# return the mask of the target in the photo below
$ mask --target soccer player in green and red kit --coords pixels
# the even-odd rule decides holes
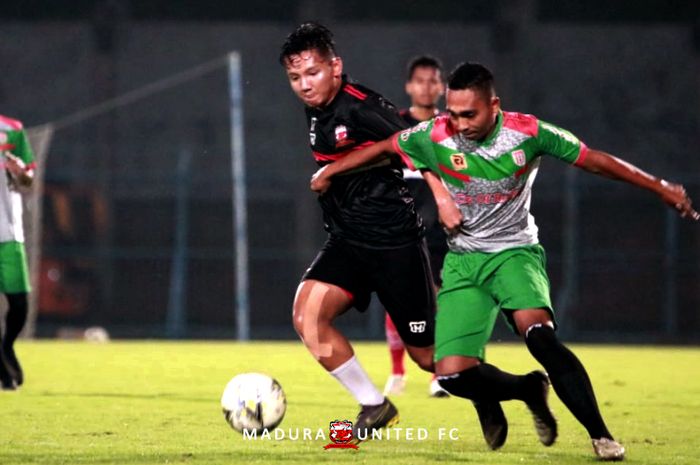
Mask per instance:
[[[22,199],[18,189],[31,186],[35,167],[33,154],[22,125],[19,121],[0,115],[0,158],[4,166],[5,175],[0,176],[0,292],[4,293],[8,302],[8,308],[0,351],[0,384],[3,390],[14,390],[23,383],[23,373],[14,349],[14,343],[26,321],[28,306],[28,295],[30,288],[25,249],[22,219]]]
[[[436,328],[436,370],[441,384],[450,394],[472,400],[476,405],[487,442],[493,447],[502,445],[506,438],[507,424],[501,408],[479,413],[479,404],[515,399],[528,401],[528,391],[536,386],[535,379],[547,380],[543,372],[535,372],[522,376],[506,373],[484,361],[484,347],[490,337],[497,313],[502,312],[513,330],[523,337],[530,352],[546,370],[557,395],[588,432],[596,455],[602,460],[623,460],[626,449],[612,436],[601,416],[589,377],[579,359],[558,340],[545,265],[545,253],[537,238],[537,228],[529,211],[532,187],[542,155],[549,155],[593,173],[630,183],[651,191],[683,217],[700,219],[683,187],[655,177],[607,153],[589,148],[571,133],[530,115],[501,111],[491,72],[479,63],[464,63],[456,68],[448,78],[447,114],[398,133],[393,137],[319,170],[312,179],[311,189],[321,192],[327,188],[333,175],[382,157],[385,152],[398,153],[409,167],[423,171],[435,194],[441,220],[450,233],[448,240],[449,249],[442,272],[443,284],[439,295]],[[556,438],[556,422],[544,405],[529,404],[541,442],[550,446]]]

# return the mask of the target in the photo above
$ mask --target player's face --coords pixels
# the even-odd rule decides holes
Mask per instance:
[[[435,107],[440,98],[444,93],[444,85],[442,81],[440,70],[432,67],[416,67],[410,81],[407,82],[405,87],[406,93],[410,96],[412,105],[422,107]]]
[[[286,58],[285,67],[290,84],[295,94],[309,107],[323,107],[330,103],[337,93],[342,83],[342,61],[338,56],[327,60],[316,50],[308,50]]]
[[[468,89],[460,90],[454,90],[448,89],[446,99],[446,105],[452,127],[457,131],[463,134],[467,139],[479,141],[485,139],[495,126],[497,116],[500,109],[500,99],[495,96],[489,96],[484,93],[477,90]]]

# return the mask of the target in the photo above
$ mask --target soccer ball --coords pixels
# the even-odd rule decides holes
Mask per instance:
[[[274,379],[266,375],[258,373],[244,373],[236,376],[228,382],[224,390],[221,400],[222,409],[226,420],[233,429],[241,433],[245,431],[261,433],[266,429],[270,431],[277,427],[283,419],[286,409],[286,397],[280,384]]]

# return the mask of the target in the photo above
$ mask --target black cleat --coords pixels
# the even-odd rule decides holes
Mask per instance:
[[[17,386],[16,382],[7,367],[4,356],[0,352],[0,390],[16,390]]]
[[[499,402],[495,401],[489,401],[485,402],[473,402],[475,408],[478,414],[484,438],[488,446],[493,450],[499,449],[505,443],[508,432],[508,423],[503,411]]]
[[[546,374],[541,371],[534,371],[525,375],[531,380],[532,386],[532,391],[531,396],[526,400],[526,404],[533,416],[536,431],[541,443],[546,446],[551,446],[555,441],[557,437],[557,423],[548,405],[547,399],[549,388],[549,380]]]
[[[399,422],[399,414],[397,408],[390,402],[388,398],[385,398],[383,403],[371,406],[361,405],[361,409],[353,427],[353,443],[355,444],[372,438],[372,432],[381,428],[393,426]]]
[[[6,363],[7,370],[12,377],[15,381],[17,386],[21,386],[23,383],[23,372],[20,364],[17,358],[13,348],[3,349],[3,355]]]

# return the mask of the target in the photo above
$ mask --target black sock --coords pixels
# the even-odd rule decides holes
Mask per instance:
[[[488,402],[509,400],[514,399],[525,400],[531,390],[531,384],[526,375],[520,376],[504,372],[492,365],[484,363],[450,376],[438,377],[440,385],[452,395],[469,399],[475,402]]]
[[[5,333],[3,337],[3,349],[12,349],[14,343],[24,326],[27,318],[28,306],[28,293],[16,293],[14,294],[6,294],[9,306],[6,318],[6,322]]]
[[[528,349],[537,361],[542,364],[549,376],[553,387],[558,396],[576,418],[587,430],[591,438],[597,439],[604,437],[613,439],[602,418],[590,380],[585,369],[577,357],[559,341],[551,327],[543,325],[530,329],[525,338]]]

